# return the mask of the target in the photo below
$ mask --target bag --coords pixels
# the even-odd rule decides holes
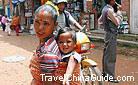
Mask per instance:
[[[39,57],[40,63],[40,68],[42,72],[51,73],[55,71],[58,67],[59,57],[57,55],[51,54],[43,54],[43,55]]]

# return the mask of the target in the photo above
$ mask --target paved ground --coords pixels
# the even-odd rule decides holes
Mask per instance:
[[[138,85],[138,67],[137,69],[138,60],[134,57],[132,57],[128,55],[123,55],[119,53],[119,52],[121,48],[118,48],[117,60],[116,65],[116,76],[118,76],[118,78],[121,77],[123,78],[123,80],[127,77],[132,76],[133,76],[135,80],[134,81],[122,81],[119,83],[114,85]],[[102,62],[101,64],[102,58],[103,46],[102,42],[101,44],[97,43],[95,43],[96,45],[96,47],[93,51],[91,56],[92,56],[91,58],[96,61],[98,62],[100,70],[102,67]],[[105,82],[105,85],[113,85],[113,84]],[[128,49],[127,52],[129,52]]]
[[[12,34],[12,36],[8,36],[4,33],[1,30],[0,32],[0,60],[1,58],[0,63],[0,80],[1,84],[0,85],[30,85],[31,77],[28,66],[29,64],[30,57],[32,56],[32,53],[35,48],[37,44],[36,38],[37,37],[26,34],[22,35],[17,37],[17,36],[14,35],[16,34]],[[14,55],[18,55],[25,56],[27,60],[15,63],[7,63],[2,61],[2,57],[12,56]]]
[[[0,83],[1,83],[0,85],[30,85],[30,82],[32,78],[28,67],[30,58],[31,58],[32,54],[32,53],[35,49],[38,43],[38,42],[35,36],[30,35],[26,34],[22,34],[21,36],[15,36],[14,32],[12,35],[13,36],[7,36],[6,33],[5,33],[0,30]],[[138,67],[137,69],[138,62],[135,58],[131,58],[131,56],[126,56],[119,54],[118,53],[117,63],[116,72],[117,76],[122,76],[125,80],[126,76],[133,76],[135,80],[135,81],[132,82],[122,81],[118,84],[115,85],[138,85]],[[91,58],[95,60],[99,65],[100,70],[101,68],[102,53],[103,47],[102,49],[102,44],[96,43],[96,48],[92,50]],[[26,60],[14,63],[10,63],[4,62],[2,60],[3,57],[11,56],[13,55],[20,55],[25,56]],[[111,85],[111,83],[107,83],[106,81],[105,85]]]

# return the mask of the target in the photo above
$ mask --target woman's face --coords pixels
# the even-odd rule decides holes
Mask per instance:
[[[47,37],[52,34],[56,25],[53,18],[52,17],[51,13],[45,13],[42,12],[38,13],[35,17],[34,23],[34,27],[36,34],[39,39],[42,39]]]
[[[59,38],[58,39],[58,45],[61,52],[66,54],[67,53],[68,53],[74,50],[76,45],[72,38],[72,37],[71,33],[68,32],[60,34]]]

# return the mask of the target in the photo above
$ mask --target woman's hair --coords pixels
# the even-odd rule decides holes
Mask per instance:
[[[75,43],[77,42],[76,35],[75,31],[68,27],[65,27],[60,29],[59,28],[57,36],[55,37],[57,41],[59,40],[59,36],[64,33],[68,32],[71,33],[72,38]]]
[[[51,13],[53,18],[55,22],[57,21],[57,17],[59,13],[58,14],[58,9],[57,8],[52,2],[48,1],[47,3],[43,5],[36,9],[35,14],[35,15],[41,12],[46,13]]]

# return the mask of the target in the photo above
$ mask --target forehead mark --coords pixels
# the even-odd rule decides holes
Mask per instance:
[[[42,11],[41,10],[37,16],[41,17],[43,20],[45,16],[48,16],[46,17],[51,16],[50,12],[43,10]]]

